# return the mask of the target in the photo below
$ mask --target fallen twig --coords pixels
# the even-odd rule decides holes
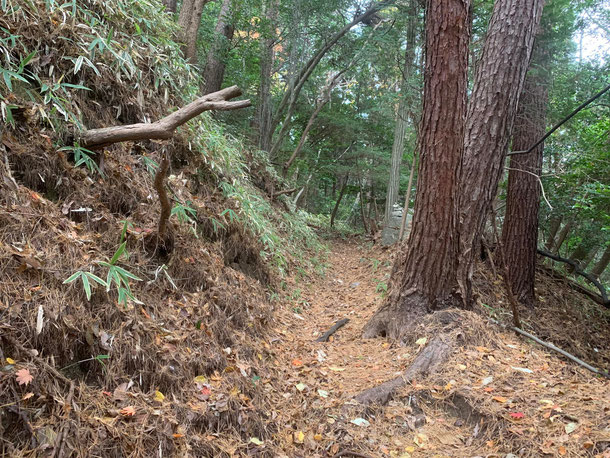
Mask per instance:
[[[492,319],[491,321],[505,328],[510,329],[521,335],[522,335],[531,339],[543,346],[554,351],[559,353],[590,371],[598,375],[600,375],[610,379],[610,374],[606,371],[598,369],[581,360],[575,356],[557,347],[553,344],[548,342],[543,341],[537,337],[519,328],[512,326],[505,325],[497,321]]]
[[[317,339],[316,338],[316,342],[327,342],[329,339],[331,335],[332,335],[339,329],[349,322],[349,318],[345,318],[336,322],[329,330]]]

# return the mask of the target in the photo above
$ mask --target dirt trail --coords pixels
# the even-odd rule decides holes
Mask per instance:
[[[349,450],[367,456],[427,457],[432,456],[504,456],[509,453],[525,456],[610,456],[610,452],[602,454],[610,440],[610,392],[607,382],[499,329],[493,331],[494,341],[485,346],[467,347],[456,353],[442,372],[405,387],[387,407],[366,411],[349,409],[349,403],[356,393],[401,374],[419,351],[420,346],[402,347],[385,339],[361,339],[362,328],[381,303],[383,286],[387,283],[391,266],[388,253],[361,242],[333,242],[325,276],[292,278],[285,289],[291,300],[278,314],[277,336],[270,340],[277,351],[279,387],[277,411],[273,413],[287,428],[277,434],[288,456],[351,456]],[[335,333],[331,342],[319,343],[314,340],[343,318],[349,318],[349,322]]]

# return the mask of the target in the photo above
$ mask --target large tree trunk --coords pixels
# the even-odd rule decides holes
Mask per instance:
[[[543,152],[543,145],[539,145],[531,153],[511,156],[509,171],[506,214],[502,230],[503,262],[507,264],[509,281],[514,297],[522,304],[533,308],[535,301],[535,294],[534,290],[538,231],[538,216],[541,190],[539,180],[542,166]],[[513,150],[526,150],[537,142],[545,133],[548,100],[547,81],[544,75],[537,71],[537,73],[529,72],[521,94],[514,128],[512,146]],[[544,64],[537,59],[537,64]]]
[[[274,57],[275,35],[275,25],[277,18],[278,4],[278,0],[268,0],[263,6],[263,12],[266,16],[269,24],[265,39],[261,40],[260,61],[260,82],[258,94],[259,103],[257,107],[255,118],[255,122],[257,130],[257,143],[259,148],[264,151],[269,151],[271,147],[271,140],[272,132],[271,128],[272,118],[271,82],[272,78]]]
[[[414,320],[426,313],[451,306],[472,307],[472,275],[484,223],[494,198],[502,171],[517,103],[529,61],[535,31],[542,9],[542,0],[496,0],[480,64],[477,68],[472,96],[465,124],[464,117],[468,47],[469,1],[427,0],[426,71],[424,89],[424,105],[420,137],[421,162],[419,168],[419,189],[412,230],[407,244],[406,253],[397,260],[392,274],[391,291],[387,301],[365,327],[364,336],[386,335],[398,337],[410,329]]]
[[[454,294],[457,264],[456,209],[455,200],[458,194],[458,178],[463,146],[464,121],[466,110],[467,68],[470,18],[468,0],[427,0],[426,38],[426,54],[423,107],[419,144],[421,157],[418,174],[420,192],[416,200],[413,227],[408,240],[407,251],[399,256],[393,269],[390,294],[386,302],[366,326],[364,332],[364,337],[385,336],[398,337],[406,331],[413,320],[427,312],[457,304]]]
[[[596,263],[591,271],[591,273],[595,278],[599,278],[605,270],[610,262],[610,245],[607,245],[603,254],[600,260]]]
[[[230,9],[232,0],[223,0],[215,29],[214,38],[214,42],[207,56],[207,59],[203,74],[205,82],[204,90],[204,94],[215,92],[221,89],[224,75],[229,46],[234,34],[234,30],[232,14]]]
[[[481,60],[476,70],[474,85],[469,105],[465,130],[464,153],[460,177],[459,218],[458,229],[459,241],[458,283],[464,307],[468,308],[473,306],[472,287],[472,276],[480,246],[483,228],[491,208],[504,167],[504,163],[519,98],[529,63],[536,30],[541,16],[543,0],[496,0],[488,29]]]
[[[387,188],[384,219],[384,225],[387,225],[390,219],[393,208],[398,198],[398,194],[400,182],[400,167],[404,150],[404,141],[409,120],[408,115],[411,108],[412,100],[408,95],[409,80],[414,69],[415,49],[415,32],[417,21],[417,8],[415,0],[410,0],[409,5],[404,68],[402,75],[400,101],[397,113],[392,150],[390,175]]]
[[[197,64],[197,48],[196,46],[198,33],[204,7],[211,0],[184,0],[181,7],[178,22],[183,31],[183,42],[184,40],[183,50],[185,57],[193,64]]]

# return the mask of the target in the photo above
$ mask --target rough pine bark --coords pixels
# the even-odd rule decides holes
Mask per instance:
[[[543,152],[542,144],[529,153],[511,156],[509,171],[506,214],[504,221],[502,235],[503,252],[508,269],[509,280],[514,297],[522,304],[531,307],[535,306],[535,294],[534,290],[538,231],[538,217],[541,190],[539,180],[542,166]],[[512,149],[516,151],[527,150],[545,134],[546,113],[548,102],[547,85],[542,76],[536,76],[531,73],[527,77],[521,95],[513,133]]]
[[[504,167],[504,161],[507,151],[518,101],[528,68],[536,30],[542,13],[543,0],[496,0],[480,62],[477,68],[466,121],[463,158],[461,167],[458,226],[459,240],[458,284],[464,307],[469,308],[473,306],[472,277],[484,225],[490,211]]]
[[[214,42],[207,56],[206,64],[203,72],[203,76],[205,81],[204,90],[204,94],[216,92],[221,88],[225,72],[227,55],[230,42],[234,34],[234,27],[231,12],[231,6],[232,0],[223,0],[215,29],[214,38]]]
[[[456,304],[454,292],[457,261],[456,216],[455,200],[458,193],[458,179],[463,146],[464,119],[466,112],[466,102],[469,31],[469,0],[427,0],[426,40],[426,57],[424,87],[424,100],[419,142],[421,159],[418,174],[420,192],[416,200],[413,224],[406,250],[397,260],[393,269],[391,291],[387,301],[364,328],[364,337],[385,336],[400,337],[414,319],[428,312]]]

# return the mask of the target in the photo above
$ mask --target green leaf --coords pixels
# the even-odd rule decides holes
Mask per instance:
[[[76,280],[82,273],[81,271],[77,271],[68,278],[62,282],[64,283],[62,284],[68,284]]]
[[[91,296],[91,287],[89,281],[89,279],[87,275],[81,275],[81,277],[84,289],[85,289],[87,300],[90,300]]]
[[[118,261],[121,255],[125,252],[126,246],[126,241],[122,243],[121,244],[111,259],[109,263],[113,265]]]
[[[85,272],[84,275],[85,275],[99,284],[103,286],[106,286],[106,281],[94,274],[90,272]]]

